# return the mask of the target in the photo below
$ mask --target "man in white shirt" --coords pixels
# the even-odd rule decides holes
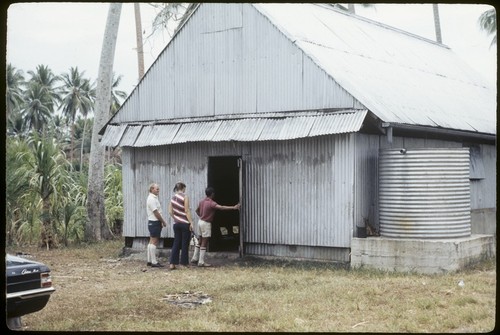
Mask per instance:
[[[150,233],[150,238],[149,243],[147,247],[147,266],[156,267],[163,267],[156,259],[156,248],[161,236],[161,232],[162,228],[166,226],[166,222],[163,218],[160,203],[158,199],[159,190],[159,186],[154,183],[149,186],[149,194],[147,200],[148,229]]]

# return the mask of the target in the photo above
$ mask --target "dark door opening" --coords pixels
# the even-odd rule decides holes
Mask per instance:
[[[209,157],[208,166],[208,186],[215,188],[215,195],[214,200],[220,205],[232,206],[238,203],[240,198],[240,182],[239,157],[233,156],[225,156],[221,157]],[[231,210],[218,210],[215,215],[212,225],[212,236],[209,241],[208,252],[221,251],[238,251],[240,243],[240,218],[239,211]]]

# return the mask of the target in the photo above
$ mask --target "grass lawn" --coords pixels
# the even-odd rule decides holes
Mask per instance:
[[[48,251],[34,248],[21,250],[30,253],[38,260],[50,266],[56,291],[42,311],[22,317],[23,330],[34,331],[181,331],[204,332],[427,332],[435,333],[453,332],[489,332],[495,329],[496,293],[496,260],[489,260],[469,270],[442,275],[428,275],[393,273],[369,270],[345,270],[325,263],[301,262],[280,260],[276,261],[248,258],[227,261],[224,265],[207,269],[192,268],[169,271],[167,267],[158,269],[147,268],[144,261],[120,257],[124,241],[112,241],[77,247],[55,249]],[[187,296],[204,297],[207,303],[192,305],[178,304]],[[462,287],[457,284],[461,279],[466,284]]]

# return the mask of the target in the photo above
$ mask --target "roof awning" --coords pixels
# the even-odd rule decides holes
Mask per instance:
[[[272,116],[258,116],[233,119],[222,119],[203,121],[193,121],[178,123],[174,121],[159,123],[108,125],[101,140],[101,145],[113,147],[142,147],[166,145],[193,142],[212,142],[235,141],[243,142],[285,140],[355,132],[359,131],[367,114],[367,109],[362,110],[347,110],[331,112],[301,113],[287,114],[283,117],[277,113]]]

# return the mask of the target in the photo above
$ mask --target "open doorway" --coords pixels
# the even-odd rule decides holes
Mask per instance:
[[[214,199],[218,204],[230,206],[234,205],[240,201],[240,172],[239,163],[240,157],[234,156],[222,156],[220,157],[209,157],[208,164],[208,179],[207,177],[208,186],[215,188],[215,195]],[[238,251],[240,244],[240,218],[239,211],[219,211],[216,212],[212,225],[212,236],[209,241],[208,252],[221,251]]]

